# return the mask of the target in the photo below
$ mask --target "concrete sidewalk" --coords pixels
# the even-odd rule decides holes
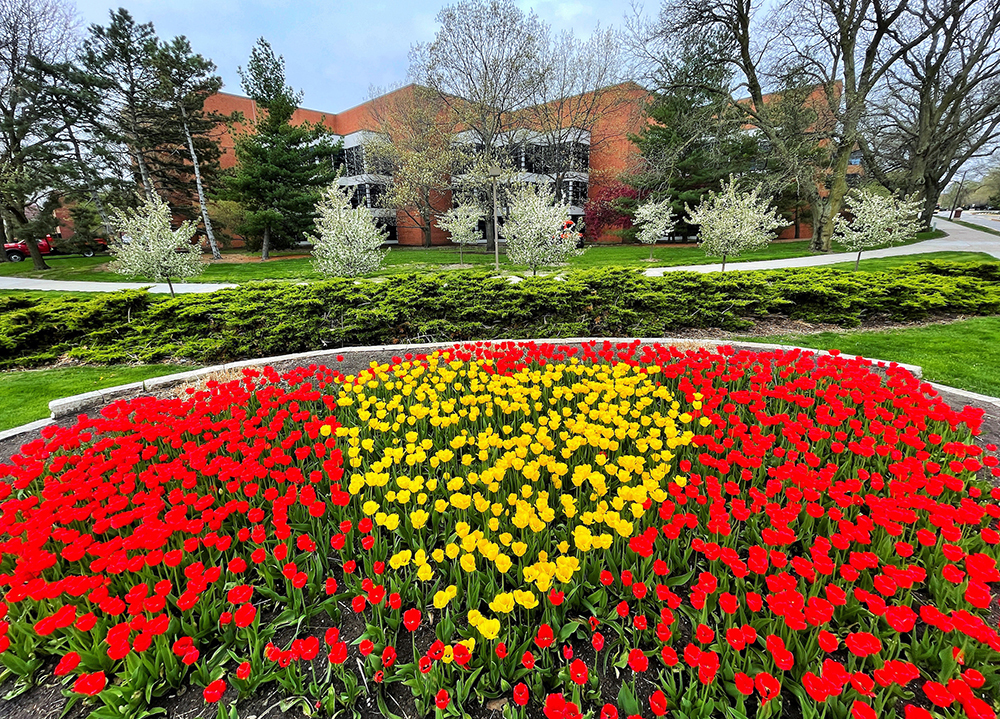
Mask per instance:
[[[938,228],[948,233],[948,236],[902,246],[863,252],[862,260],[869,259],[939,252],[956,252],[987,253],[1000,260],[1000,237],[952,223],[942,218],[936,218]],[[857,253],[835,253],[774,260],[742,262],[727,262],[726,271],[743,271],[822,266],[855,261]],[[705,273],[721,271],[721,263],[716,264],[650,268],[643,273],[648,276],[661,276],[667,272],[690,271]]]
[[[0,277],[0,291],[50,291],[93,292],[115,292],[123,290],[148,288],[149,293],[158,294],[169,294],[170,290],[166,283],[147,284],[137,283],[66,281],[10,277]],[[173,287],[176,294],[206,293],[239,286],[231,284],[186,283],[175,283]]]

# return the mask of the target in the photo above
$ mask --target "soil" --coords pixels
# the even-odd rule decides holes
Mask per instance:
[[[80,701],[67,710],[66,682],[52,675],[53,659],[38,672],[36,684],[26,691],[19,691],[14,681],[9,679],[0,685],[0,716],[4,719],[83,719],[99,705]],[[165,719],[214,719],[218,706],[204,702],[200,686],[186,685],[153,701],[153,705]],[[280,687],[268,683],[261,693],[236,703],[235,707],[241,719],[267,719],[272,718],[307,719],[301,705],[284,706],[285,695]],[[712,330],[677,333],[681,337],[691,337],[691,346],[698,346],[697,339],[764,336],[783,334],[809,334],[843,329],[835,326],[817,325],[778,319],[760,323],[751,331],[728,333]],[[623,677],[630,672],[620,672],[609,664],[602,671],[589,642],[572,640],[575,658],[581,658],[599,674],[601,701],[616,704]],[[341,639],[350,646],[346,666],[357,675],[362,687],[368,686],[360,671],[361,657],[353,641],[363,633],[365,625],[346,603],[341,602]],[[417,719],[416,707],[409,687],[397,681],[380,687],[390,712],[404,719]],[[1000,444],[1000,403],[982,405],[985,415],[977,445]],[[505,700],[497,699],[480,706],[466,706],[472,719],[501,719]],[[374,691],[364,691],[353,719],[375,719],[383,716],[376,702]],[[429,611],[415,637],[417,651],[424,654],[433,641],[435,619]],[[309,634],[322,636],[326,628],[334,624],[326,613],[316,613],[299,632],[300,637]],[[24,443],[37,438],[37,434],[0,441],[0,463],[8,462]],[[655,685],[643,675],[635,682],[635,694],[640,706],[646,707]],[[791,695],[783,697],[783,716],[794,719],[800,715],[797,701]],[[940,396],[953,408],[960,409],[968,403],[963,397],[943,391]],[[338,365],[346,373],[368,366],[361,357]],[[290,629],[279,632],[272,641],[278,646],[287,646],[293,637]],[[542,719],[540,708],[534,701],[528,712],[529,719]],[[863,329],[898,329],[901,324],[870,325]],[[164,390],[161,396],[176,396],[184,392],[184,387]],[[73,426],[77,417],[68,417],[56,422],[61,426]],[[318,669],[326,659],[322,649],[315,662]],[[410,648],[398,647],[400,663],[405,663],[404,653]],[[202,388],[207,379],[203,379],[186,387]],[[683,622],[677,629],[681,633],[692,631]],[[937,323],[954,322],[957,318],[941,318]],[[216,379],[224,381],[231,378],[221,373]],[[308,674],[306,662],[302,673]]]

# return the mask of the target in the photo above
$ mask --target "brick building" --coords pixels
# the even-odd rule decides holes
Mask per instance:
[[[560,172],[563,195],[569,200],[574,218],[582,216],[587,199],[627,168],[636,151],[628,136],[641,128],[643,105],[650,95],[633,82],[602,90],[615,98],[606,112],[595,113],[588,128],[571,133],[572,141],[563,141],[561,147],[553,148],[547,143],[545,134],[527,128],[504,148],[519,172],[518,180],[541,183],[551,179],[550,159],[555,154],[568,161],[565,172]],[[347,171],[340,183],[356,187],[355,202],[369,207],[375,216],[390,228],[390,237],[402,245],[420,245],[423,239],[421,229],[408,224],[400,213],[379,207],[379,199],[389,180],[366,160],[364,150],[365,138],[376,129],[373,104],[378,100],[366,102],[338,113],[328,113],[302,108],[297,109],[292,118],[293,123],[309,122],[323,125],[339,137],[343,144],[343,162]],[[239,112],[251,122],[257,117],[257,105],[251,98],[227,93],[219,93],[206,101],[205,110],[228,114]],[[233,150],[234,138],[227,127],[220,127],[221,168],[232,167],[236,161]],[[449,242],[446,234],[434,227],[431,244],[445,244]],[[398,89],[389,94],[413,92],[413,85]],[[608,234],[599,241],[620,242],[620,238]],[[248,128],[236,125],[236,133]]]

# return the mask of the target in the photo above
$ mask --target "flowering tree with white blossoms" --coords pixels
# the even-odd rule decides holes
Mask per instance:
[[[760,197],[764,189],[759,185],[749,192],[739,190],[734,179],[731,175],[728,183],[724,183],[719,193],[713,192],[694,209],[687,206],[688,223],[699,226],[699,244],[708,256],[722,256],[722,272],[728,257],[764,247],[771,241],[774,230],[787,224],[777,214],[766,197]]]
[[[568,257],[583,253],[576,247],[581,237],[569,215],[569,206],[555,203],[554,193],[549,190],[540,190],[532,184],[526,184],[511,195],[505,221],[502,227],[502,233],[507,242],[507,253],[512,263],[530,266],[535,276],[539,267],[565,261]]]
[[[648,201],[637,208],[632,223],[640,228],[636,237],[639,242],[650,245],[650,254],[649,261],[653,261],[653,250],[656,242],[671,233],[676,225],[670,200],[663,200],[659,202]]]
[[[112,242],[108,248],[114,259],[110,267],[112,271],[125,276],[144,277],[167,282],[172,297],[174,297],[173,280],[196,276],[202,273],[205,266],[199,246],[190,244],[197,227],[190,221],[182,222],[177,230],[171,230],[171,210],[155,192],[136,208],[118,209],[113,212],[111,220],[112,229],[122,237],[122,242]]]
[[[483,209],[475,204],[461,204],[444,212],[437,220],[437,224],[440,229],[450,234],[450,240],[460,246],[460,264],[464,262],[463,250],[465,245],[471,245],[476,243],[484,237],[478,226],[479,222],[483,220],[485,213]]]
[[[837,242],[852,252],[857,252],[855,271],[859,268],[861,254],[866,249],[903,242],[912,238],[922,229],[919,219],[922,206],[920,201],[912,197],[900,199],[870,187],[851,192],[845,200],[853,220],[848,220],[844,215],[838,215],[834,221],[834,236]]]
[[[380,268],[386,254],[381,248],[388,235],[387,231],[377,226],[371,212],[364,206],[352,207],[350,201],[352,188],[333,184],[324,190],[316,207],[317,217],[315,224],[319,236],[307,236],[313,246],[314,265],[321,274],[346,277],[353,277],[371,273]]]

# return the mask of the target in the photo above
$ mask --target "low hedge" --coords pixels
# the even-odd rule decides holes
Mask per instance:
[[[663,336],[682,328],[746,329],[754,320],[776,315],[849,327],[875,316],[899,321],[921,319],[936,313],[986,315],[1000,312],[1000,263],[949,263],[924,261],[901,269],[872,273],[812,268],[761,272],[698,273],[673,271],[655,279],[623,269],[577,272],[562,278],[536,278],[517,283],[478,272],[402,277],[388,282],[336,280],[306,284],[260,283],[223,291],[159,300],[142,291],[128,291],[92,298],[39,299],[13,295],[0,298],[0,368],[43,365],[65,356],[92,363],[153,362],[181,358],[210,363],[352,345],[507,338],[590,336]]]

